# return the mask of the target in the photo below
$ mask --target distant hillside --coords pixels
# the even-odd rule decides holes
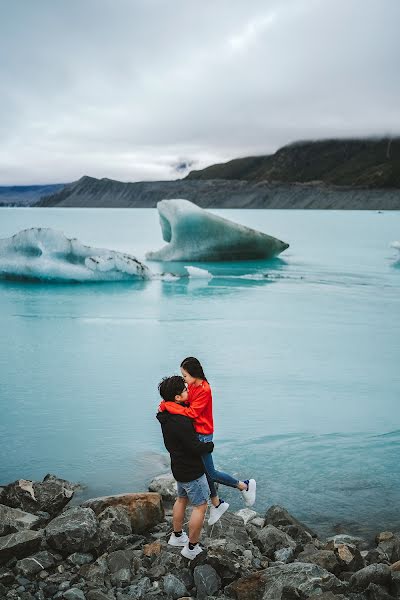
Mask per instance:
[[[400,137],[395,138],[344,140],[335,139],[331,140],[298,142],[285,146],[272,155],[259,156],[235,159],[226,163],[213,165],[202,170],[191,171],[186,180],[208,180],[212,179],[241,180],[252,182],[265,181],[287,183],[306,183],[319,181],[329,185],[362,187],[367,188],[400,188]]]
[[[400,210],[400,189],[366,189],[351,187],[326,186],[325,184],[295,184],[262,182],[256,183],[238,180],[189,180],[125,183],[107,179],[97,179],[85,176],[76,182],[65,186],[62,190],[40,201],[36,206],[47,207],[140,208],[154,208],[159,200],[171,198],[185,198],[204,208],[258,208],[291,209],[339,209]]]
[[[0,186],[0,206],[31,206],[40,200],[40,198],[56,192],[63,188],[65,184],[52,184],[48,185],[13,186]]]
[[[192,171],[185,179],[172,181],[125,183],[108,179],[97,179],[86,176],[41,200],[36,206],[83,207],[112,207],[117,208],[140,207],[155,207],[158,200],[172,198],[185,198],[205,208],[350,209],[400,210],[400,138],[363,140],[330,140],[310,142],[300,142],[286,146],[272,155],[236,159],[224,164],[211,166],[200,171]]]

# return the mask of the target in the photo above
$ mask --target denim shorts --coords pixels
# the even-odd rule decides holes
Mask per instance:
[[[177,493],[178,497],[184,498],[188,498],[190,502],[194,506],[198,506],[203,504],[207,502],[210,496],[210,491],[206,476],[203,474],[200,478],[187,482],[177,482]]]

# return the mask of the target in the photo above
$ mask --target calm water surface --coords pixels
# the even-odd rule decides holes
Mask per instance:
[[[400,527],[398,508],[400,503],[399,312],[400,269],[396,262],[400,255],[389,243],[400,238],[400,214],[396,212],[219,210],[215,212],[290,242],[290,248],[276,261],[197,265],[213,274],[213,278],[89,285],[0,283],[0,484],[20,478],[41,478],[49,472],[86,485],[81,497],[144,490],[153,476],[169,468],[156,418],[157,384],[162,376],[178,372],[180,360],[189,354],[200,357],[213,389],[216,431],[214,459],[219,466],[241,477],[256,477],[259,491],[255,508],[262,513],[271,503],[280,503],[323,535],[338,530],[366,533]],[[32,226],[53,227],[88,244],[130,252],[143,260],[145,252],[163,245],[156,210],[40,209],[0,209],[0,238]],[[155,271],[183,272],[186,263],[147,263]],[[225,487],[223,495],[236,510],[242,507],[239,494]]]

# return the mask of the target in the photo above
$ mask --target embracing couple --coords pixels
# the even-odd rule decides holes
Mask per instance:
[[[215,524],[230,505],[220,499],[216,491],[215,482],[238,489],[241,493],[246,506],[253,506],[256,495],[256,481],[252,479],[242,481],[215,469],[212,456],[214,445],[212,441],[214,431],[212,407],[212,392],[200,362],[195,357],[188,357],[181,362],[181,375],[164,378],[159,385],[159,391],[162,398],[157,417],[161,425],[165,445],[171,457],[171,470],[177,482],[177,498],[173,510],[173,531],[168,543],[174,546],[182,546],[182,555],[191,560],[203,551],[198,543],[207,508],[207,500],[211,499],[210,515],[208,521],[209,525]],[[189,502],[194,506],[189,523],[189,537],[182,529],[186,508]]]

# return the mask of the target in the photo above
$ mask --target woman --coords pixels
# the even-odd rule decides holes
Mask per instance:
[[[193,419],[195,429],[201,442],[212,442],[214,429],[212,407],[212,393],[201,364],[196,357],[186,357],[180,365],[182,376],[188,387],[188,407],[168,402],[161,403],[160,410],[166,410],[175,414],[182,414]],[[214,482],[238,489],[242,493],[246,506],[251,506],[255,503],[256,491],[256,481],[252,479],[241,481],[226,473],[215,469],[212,454],[204,454],[202,457],[209,485],[212,505],[210,509],[210,516],[208,521],[210,525],[214,524],[228,508],[229,504],[220,499],[217,494]]]

